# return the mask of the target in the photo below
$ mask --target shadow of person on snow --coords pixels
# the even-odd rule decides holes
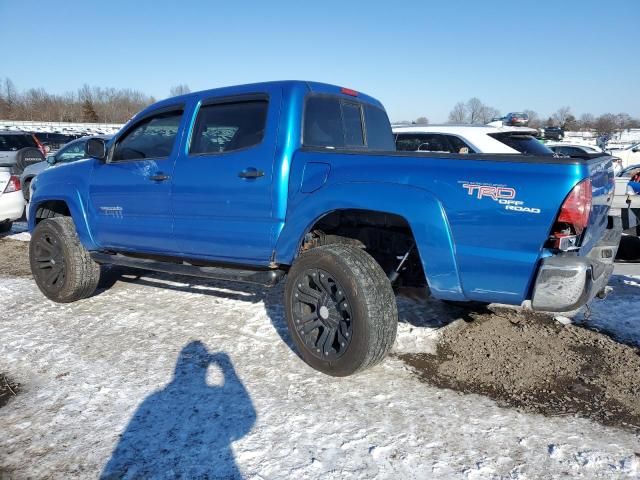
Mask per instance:
[[[135,478],[241,478],[231,447],[231,442],[238,440],[250,431],[255,422],[256,413],[248,392],[238,377],[228,356],[224,353],[209,353],[201,341],[193,341],[184,347],[178,356],[173,381],[162,390],[146,398],[134,414],[100,477],[104,479]],[[213,386],[207,385],[207,372],[211,365],[217,366],[222,373],[223,384]]]

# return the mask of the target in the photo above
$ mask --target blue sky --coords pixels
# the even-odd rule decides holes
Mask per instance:
[[[38,87],[60,94],[86,84],[107,87],[134,88],[159,98],[167,97],[170,86],[185,82],[193,90],[275,79],[307,79],[347,86],[375,96],[385,104],[392,120],[409,120],[425,115],[433,121],[444,121],[455,102],[475,96],[504,112],[531,108],[546,116],[566,104],[576,113],[624,112],[640,117],[640,0],[456,1],[311,1],[90,1],[38,2],[26,0],[0,0],[0,41],[3,46],[0,77],[10,77],[19,89]]]

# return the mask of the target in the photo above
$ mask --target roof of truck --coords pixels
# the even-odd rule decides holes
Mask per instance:
[[[347,98],[354,99],[375,105],[381,108],[384,108],[380,101],[368,95],[350,88],[317,82],[298,80],[282,80],[230,86],[194,92],[162,100],[148,107],[144,111],[174,104],[181,99],[185,100],[194,97],[210,96],[214,97],[239,95],[250,93],[257,93],[266,88],[282,87],[285,90],[293,90],[301,88],[309,92],[343,95]],[[351,93],[344,93],[347,91]]]

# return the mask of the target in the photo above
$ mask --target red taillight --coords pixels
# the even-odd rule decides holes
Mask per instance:
[[[21,187],[19,178],[17,176],[13,175],[12,175],[9,180],[5,188],[4,193],[9,193],[13,192],[20,191]]]
[[[344,88],[341,88],[341,93],[355,97],[359,96],[358,95],[358,92],[354,90],[346,88],[342,87]]]
[[[553,227],[552,233],[547,246],[565,251],[578,249],[580,244],[581,235],[588,225],[592,206],[592,187],[590,179],[586,179],[577,184],[568,195],[562,205],[557,219]]]
[[[591,211],[592,201],[592,187],[590,179],[586,179],[576,185],[567,197],[561,208],[558,218],[558,222],[566,223],[574,227],[576,235],[581,234],[588,224]]]

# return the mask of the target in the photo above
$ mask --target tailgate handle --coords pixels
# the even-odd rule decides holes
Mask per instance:
[[[253,167],[249,167],[238,174],[240,178],[251,179],[255,179],[264,176],[264,172]]]

